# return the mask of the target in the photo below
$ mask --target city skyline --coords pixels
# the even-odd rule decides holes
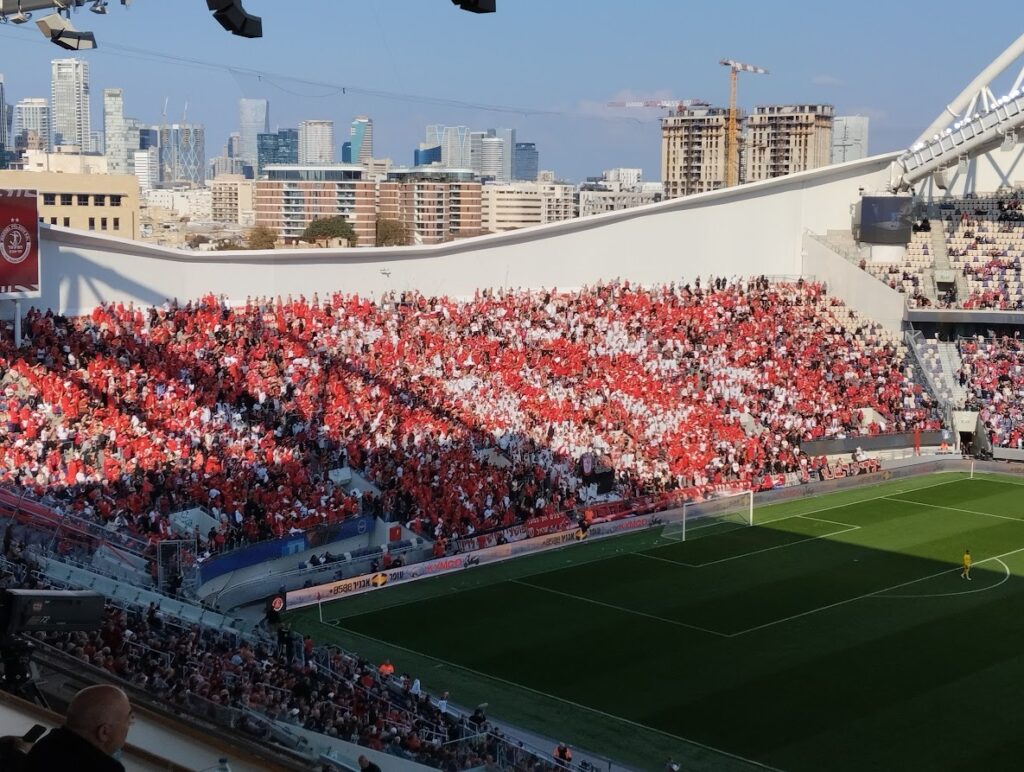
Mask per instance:
[[[189,101],[191,120],[206,124],[210,147],[219,147],[238,126],[238,99],[268,99],[274,106],[270,130],[295,126],[306,118],[324,118],[346,127],[357,114],[375,118],[375,155],[407,164],[427,125],[512,126],[544,150],[544,165],[563,179],[580,180],[606,166],[642,167],[650,179],[659,167],[659,120],[665,111],[606,108],[606,101],[636,98],[702,98],[719,107],[728,101],[728,78],[718,61],[725,54],[769,68],[771,76],[740,81],[740,105],[749,110],[760,104],[833,103],[836,116],[862,115],[871,119],[871,153],[907,147],[955,92],[1014,37],[997,29],[982,29],[970,48],[939,59],[928,56],[935,41],[953,38],[938,18],[923,18],[907,6],[890,7],[892,18],[881,33],[872,19],[850,15],[840,27],[826,8],[801,0],[787,7],[787,27],[770,35],[775,9],[740,1],[735,10],[701,8],[699,14],[679,5],[640,0],[624,14],[621,5],[601,1],[505,4],[500,13],[481,17],[437,4],[400,0],[359,4],[346,11],[346,25],[373,33],[347,38],[342,58],[327,25],[310,25],[307,15],[274,7],[260,8],[269,34],[258,42],[225,37],[202,9],[143,1],[96,24],[104,46],[81,56],[90,62],[93,90],[124,88],[126,114],[157,125],[166,98],[173,121]],[[0,55],[0,71],[6,75],[8,103],[48,95],[48,64],[56,52],[33,29],[7,26],[0,33],[6,56]],[[558,49],[566,40],[590,36],[605,43],[573,52],[564,69],[551,71],[546,56],[495,56],[496,42],[530,39],[531,50]],[[855,40],[879,37],[879,44],[898,42],[902,61],[927,60],[932,73],[909,88],[909,77],[883,58],[861,54]],[[129,48],[146,27],[162,30],[156,52]],[[424,61],[457,77],[418,82]],[[453,43],[439,50],[432,34],[441,32]],[[680,32],[698,30],[683,47],[678,44]],[[895,31],[902,25],[919,31],[906,39]],[[730,22],[737,12],[748,22],[735,30]],[[92,123],[99,126],[100,112],[94,99]],[[996,2],[994,10],[1012,10],[1007,2]],[[375,64],[368,68],[349,66],[359,61]]]

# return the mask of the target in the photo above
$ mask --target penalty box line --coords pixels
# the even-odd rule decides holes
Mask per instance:
[[[942,576],[951,573],[962,570],[959,565],[951,568],[928,575],[869,592],[775,620],[743,630],[725,635],[730,638],[742,636],[754,632],[845,605],[860,600],[883,595],[888,592]],[[1002,563],[1002,559],[1024,552],[1024,546],[1017,549],[979,560],[974,562],[974,566],[993,561]]]
[[[341,630],[379,645],[431,660],[441,665],[468,673],[480,678],[487,679],[597,715],[666,737],[749,765],[770,772],[782,772],[776,768],[722,749],[635,721],[534,688],[468,667],[424,652],[370,636],[364,633],[341,626],[342,619],[330,624]]]
[[[702,568],[798,545],[804,543],[828,538],[861,529],[861,526],[848,524],[800,515],[795,515],[779,520],[800,518],[842,526],[840,530],[814,536],[810,536],[791,542],[750,551],[715,560],[698,563],[691,563],[658,556],[642,552],[631,553],[641,557],[690,568]]]

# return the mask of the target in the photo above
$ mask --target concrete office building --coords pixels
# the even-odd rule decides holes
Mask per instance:
[[[299,123],[298,133],[298,164],[306,166],[333,164],[334,160],[334,122],[329,120],[310,120]]]
[[[73,59],[54,59],[51,64],[51,111],[50,115],[51,131],[50,146],[63,145],[78,145],[83,152],[93,152],[90,105],[89,64],[85,60]]]

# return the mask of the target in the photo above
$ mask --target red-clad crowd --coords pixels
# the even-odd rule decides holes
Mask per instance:
[[[981,418],[988,430],[992,445],[1024,450],[1024,342],[1020,338],[1004,336],[1000,338],[961,339],[960,344],[962,363],[959,378],[968,393],[967,408],[979,410]]]
[[[938,427],[930,397],[904,373],[903,352],[878,329],[856,317],[816,283],[713,279],[646,289],[618,281],[572,291],[481,291],[468,301],[406,293],[373,300],[355,295],[255,300],[231,309],[215,298],[145,309],[110,304],[79,320],[33,311],[24,320],[25,345],[16,351],[8,332],[0,343],[0,483],[55,498],[76,513],[157,539],[169,533],[168,513],[199,504],[220,520],[212,547],[273,536],[350,516],[361,508],[388,512],[426,536],[457,536],[575,507],[595,493],[585,483],[580,461],[586,456],[609,458],[616,472],[615,491],[621,497],[734,483],[757,486],[762,475],[801,470],[808,462],[798,449],[802,440],[870,433],[889,431]],[[346,462],[382,491],[378,498],[347,493],[326,474]]]

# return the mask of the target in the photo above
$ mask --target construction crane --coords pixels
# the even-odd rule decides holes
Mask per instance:
[[[687,100],[651,100],[629,101],[612,101],[607,103],[607,107],[624,108],[657,108],[675,110],[693,107],[709,106],[704,100],[696,99],[689,99]]]
[[[727,135],[726,139],[727,151],[726,187],[738,185],[739,159],[737,132],[737,96],[738,74],[744,72],[759,74],[769,74],[767,69],[727,59],[721,59],[720,65],[730,67],[730,97],[727,126]]]

